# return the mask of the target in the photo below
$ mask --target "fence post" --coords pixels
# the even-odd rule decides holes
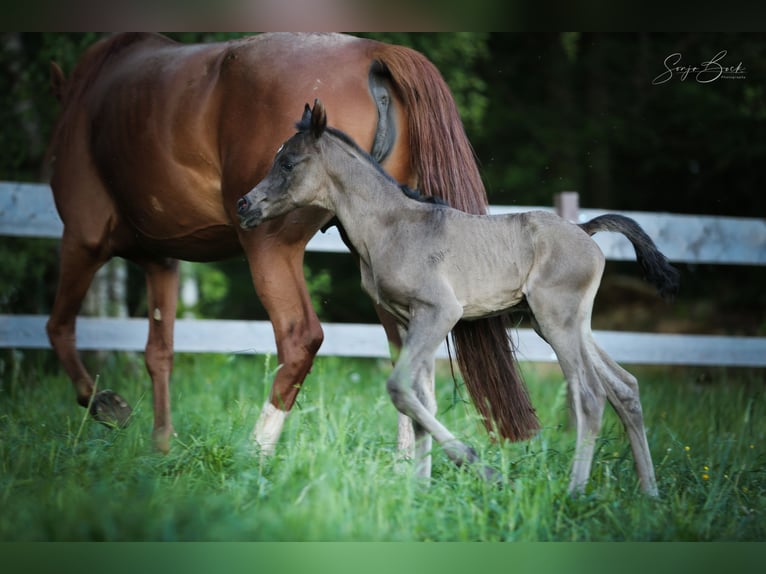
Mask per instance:
[[[579,193],[575,191],[567,191],[554,194],[554,207],[557,214],[561,217],[575,223],[579,221]]]

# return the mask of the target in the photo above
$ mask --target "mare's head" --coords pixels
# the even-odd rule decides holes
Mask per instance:
[[[287,213],[299,207],[316,206],[331,209],[327,202],[327,193],[330,181],[324,162],[324,155],[321,150],[322,136],[327,126],[326,112],[321,102],[316,99],[313,110],[306,104],[302,119],[297,125],[299,131],[284,143],[277,153],[269,173],[260,183],[238,201],[237,208],[240,224],[244,228],[254,227],[263,222]]]

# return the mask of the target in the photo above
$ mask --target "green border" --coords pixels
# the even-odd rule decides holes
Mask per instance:
[[[142,574],[158,573],[205,574],[317,573],[324,574],[431,574],[476,574],[482,572],[589,574],[706,574],[721,573],[741,574],[763,572],[766,543],[532,543],[510,544],[480,543],[15,543],[2,543],[0,549],[4,572],[73,574],[77,573]]]

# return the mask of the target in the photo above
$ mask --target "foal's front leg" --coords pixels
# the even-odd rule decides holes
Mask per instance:
[[[472,449],[460,441],[440,422],[435,417],[421,401],[415,390],[415,371],[422,369],[422,361],[434,361],[432,353],[414,352],[410,354],[406,342],[397,364],[387,382],[387,389],[394,405],[401,413],[411,418],[415,429],[416,445],[422,444],[421,439],[424,433],[428,433],[442,445],[450,458],[458,465],[476,462],[478,458]]]
[[[414,392],[421,403],[431,415],[435,417],[437,410],[437,404],[435,396],[435,354],[430,361],[424,361],[420,369],[414,371],[413,385]],[[414,420],[411,425],[413,430],[414,454],[416,476],[423,478],[430,478],[432,459],[431,455],[432,443],[432,437],[427,429]]]
[[[432,436],[425,428],[400,411],[398,419],[398,443],[399,455],[406,460],[415,460],[415,475],[422,478],[431,478],[431,462]],[[437,411],[437,404],[435,396],[435,355],[431,361],[425,361],[420,369],[413,369],[413,387],[415,394],[431,415],[435,416]],[[395,356],[392,349],[392,356],[395,365],[401,350],[402,342],[406,337],[406,330],[398,327],[397,334],[398,347]]]
[[[454,298],[433,297],[439,305],[426,305],[412,306],[410,323],[404,346],[395,368],[387,382],[387,388],[393,403],[400,412],[410,417],[415,425],[416,445],[419,444],[418,454],[422,454],[431,448],[427,441],[418,440],[428,433],[444,448],[449,458],[459,466],[468,463],[475,463],[480,461],[474,450],[456,438],[434,415],[417,394],[424,396],[431,395],[423,387],[424,378],[433,376],[436,351],[444,338],[462,315],[462,308]],[[482,473],[485,478],[498,479],[497,473],[489,467],[482,467]],[[430,472],[430,459],[418,468],[419,473]]]
[[[396,319],[379,304],[375,304],[374,307],[385,333],[389,343],[389,349],[392,362],[395,366],[402,347],[402,342],[405,337],[406,331],[401,328]],[[400,412],[398,416],[397,431],[397,446],[398,454],[401,460],[406,461],[415,459],[415,438],[412,420],[408,417]],[[427,476],[430,476],[430,469],[429,472]]]

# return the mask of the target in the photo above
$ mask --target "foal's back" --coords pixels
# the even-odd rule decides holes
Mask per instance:
[[[406,211],[400,210],[398,220],[382,230],[386,237],[378,257],[389,260],[385,267],[396,282],[418,297],[428,290],[429,281],[447,281],[463,309],[465,319],[475,319],[503,311],[519,303],[531,287],[530,281],[565,282],[574,289],[600,279],[605,259],[599,248],[581,228],[549,212],[541,211],[489,216],[472,215],[445,207],[412,202]],[[413,227],[422,232],[415,237]],[[381,261],[373,261],[371,266],[381,265]],[[392,241],[398,245],[395,249],[390,248]],[[385,277],[378,282],[387,282]]]

